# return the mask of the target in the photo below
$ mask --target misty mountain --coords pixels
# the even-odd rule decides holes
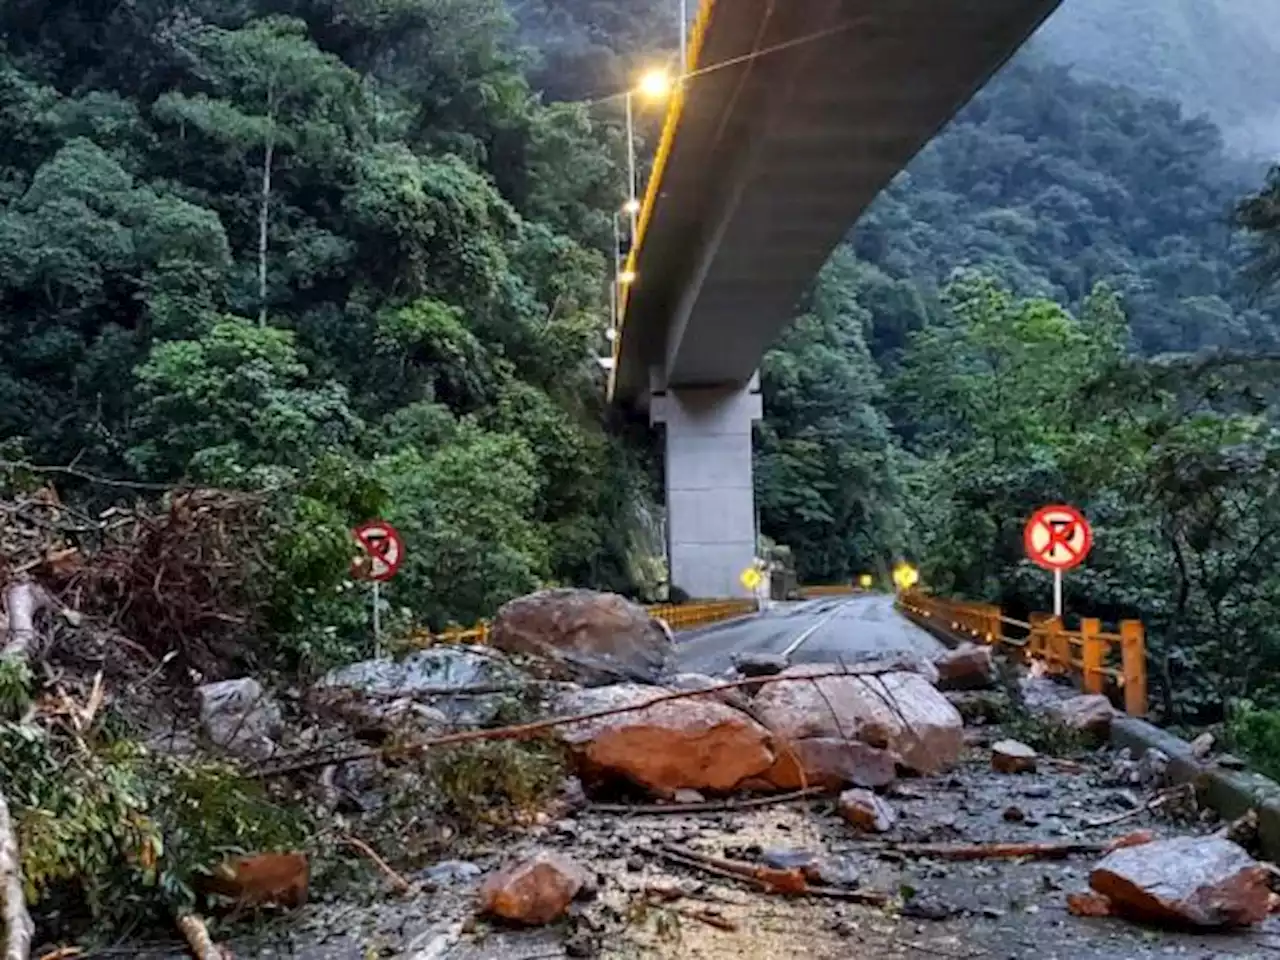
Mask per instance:
[[[1193,114],[1206,114],[1221,128],[1229,146],[1238,152],[1280,154],[1280,0],[1067,0],[1039,33],[1032,44],[1056,61],[1073,66],[1078,76],[1129,86],[1149,94],[1172,98]]]

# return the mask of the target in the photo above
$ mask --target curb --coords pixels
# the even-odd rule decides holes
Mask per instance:
[[[942,625],[937,621],[931,618],[925,618],[896,606],[895,610],[897,614],[934,637],[950,649],[955,649],[966,642],[975,643],[974,639],[966,634],[959,634]]]
[[[1110,741],[1114,747],[1128,747],[1137,760],[1150,749],[1158,749],[1170,758],[1168,773],[1174,784],[1193,783],[1200,802],[1216,811],[1226,820],[1233,820],[1253,809],[1257,811],[1259,839],[1263,854],[1273,860],[1280,856],[1280,784],[1262,775],[1245,771],[1227,770],[1194,758],[1189,743],[1145,721],[1133,717],[1117,716],[1112,723]]]

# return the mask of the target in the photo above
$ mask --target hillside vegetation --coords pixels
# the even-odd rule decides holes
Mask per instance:
[[[1036,38],[1042,50],[1057,62],[1074,66],[1080,76],[1109,82],[1175,100],[1193,114],[1205,114],[1220,126],[1233,149],[1255,154],[1280,151],[1280,110],[1275,91],[1280,88],[1280,2],[1273,0],[1067,0]]]

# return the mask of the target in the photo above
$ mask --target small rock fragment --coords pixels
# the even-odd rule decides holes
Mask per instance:
[[[1168,769],[1170,758],[1163,752],[1157,749],[1148,749],[1138,761],[1136,772],[1138,783],[1148,789],[1165,785],[1168,778]]]
[[[804,869],[817,862],[818,856],[811,851],[788,848],[773,848],[764,850],[760,858],[765,865],[771,868],[784,870],[795,869]]]
[[[211,742],[234,753],[256,759],[265,759],[277,749],[273,738],[282,730],[282,716],[278,704],[254,678],[241,678],[202,685],[196,689],[202,728]]]
[[[1215,742],[1214,734],[1206,731],[1194,739],[1190,744],[1190,750],[1193,756],[1199,759],[1205,758],[1212,752]]]
[[[562,855],[549,852],[540,852],[531,857],[508,866],[486,878],[480,889],[480,904],[482,912],[513,922],[528,925],[543,925],[554,921],[564,915],[573,900],[587,883],[587,873],[574,861]]]
[[[224,862],[210,873],[196,877],[195,888],[202,894],[216,894],[235,901],[237,908],[254,907],[276,904],[295,909],[306,903],[309,890],[309,860],[301,853],[269,853],[241,857]]]
[[[738,673],[744,677],[772,676],[782,672],[789,666],[789,660],[786,656],[779,654],[760,652],[738,654],[734,658],[733,663]]]
[[[916,896],[908,900],[901,908],[901,915],[908,918],[933,921],[945,921],[956,915],[959,911],[956,907],[935,897],[923,896]]]
[[[819,859],[804,868],[804,873],[807,880],[818,885],[841,888],[856,888],[860,883],[861,875],[855,861],[848,857],[834,856]]]
[[[1077,892],[1068,895],[1067,900],[1068,911],[1075,917],[1106,917],[1112,914],[1111,902],[1107,897],[1100,894],[1089,892]]]
[[[696,790],[685,788],[676,790],[672,796],[672,801],[677,804],[693,804],[706,802],[703,794]]]
[[[1115,912],[1138,920],[1214,928],[1257,924],[1267,917],[1271,903],[1267,871],[1236,844],[1218,837],[1178,837],[1115,850],[1098,863],[1090,874],[1090,887],[1110,900]]]
[[[454,884],[468,884],[475,881],[483,872],[478,865],[467,861],[449,860],[437,863],[423,871],[426,878],[436,884],[443,886]]]
[[[1025,812],[1020,808],[1016,806],[1009,806],[1003,812],[1002,816],[1005,821],[1010,822],[1024,822],[1027,818]]]
[[[1035,771],[1038,755],[1034,749],[1016,740],[1002,740],[992,745],[992,768],[998,772],[1008,774],[1030,773]]]
[[[839,800],[839,810],[844,819],[863,831],[881,833],[886,832],[892,828],[897,818],[896,813],[889,803],[870,791],[861,789],[852,789],[841,794]]]

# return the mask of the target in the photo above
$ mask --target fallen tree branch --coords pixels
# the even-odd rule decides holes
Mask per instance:
[[[1140,806],[1102,819],[1087,821],[1082,825],[1086,828],[1095,828],[1113,825],[1155,810],[1172,800],[1183,794],[1194,791],[1194,784],[1186,783],[1160,791]]]
[[[404,877],[397,872],[370,847],[365,842],[354,836],[348,835],[343,837],[343,842],[357,850],[370,859],[390,881],[398,894],[408,894],[411,890],[411,885]]]
[[[905,856],[962,861],[988,859],[1059,859],[1074,855],[1103,855],[1124,847],[1136,846],[1150,842],[1155,839],[1151,831],[1139,831],[1105,842],[1082,842],[1076,841],[1036,843],[944,844],[922,843],[890,843],[875,845],[879,848],[893,850]]]
[[[260,778],[276,776],[313,769],[335,763],[343,763],[385,755],[414,756],[435,747],[490,740],[512,740],[527,739],[557,727],[641,711],[667,702],[705,696],[750,685],[764,685],[780,682],[804,683],[829,677],[878,675],[897,670],[894,666],[868,664],[801,677],[787,676],[754,677],[720,683],[698,689],[667,692],[643,702],[567,716],[496,728],[464,731],[420,740],[398,749],[372,747],[335,754],[310,754],[255,771],[254,776]]]
[[[777,869],[740,861],[719,858],[671,845],[661,845],[654,851],[648,851],[672,862],[719,876],[749,884],[767,893],[790,895],[804,895],[843,900],[873,906],[884,906],[891,898],[882,892],[870,890],[847,890],[835,888],[809,886],[802,871],[798,869]]]
[[[196,960],[230,960],[230,955],[217,945],[209,933],[206,925],[202,918],[192,912],[178,915],[176,923]]]
[[[707,908],[682,907],[656,898],[645,896],[644,902],[659,909],[665,910],[683,917],[696,920],[726,932],[736,932],[740,929],[737,922]]]
[[[727,812],[771,806],[813,797],[829,792],[825,788],[813,787],[783,794],[740,800],[710,801],[685,803],[655,804],[621,804],[599,803],[589,805],[588,812],[593,812],[628,815],[675,814],[710,812]]]
[[[20,854],[6,796],[0,790],[0,893],[3,897],[3,916],[5,935],[3,960],[29,960],[34,932],[34,925],[26,905]]]

